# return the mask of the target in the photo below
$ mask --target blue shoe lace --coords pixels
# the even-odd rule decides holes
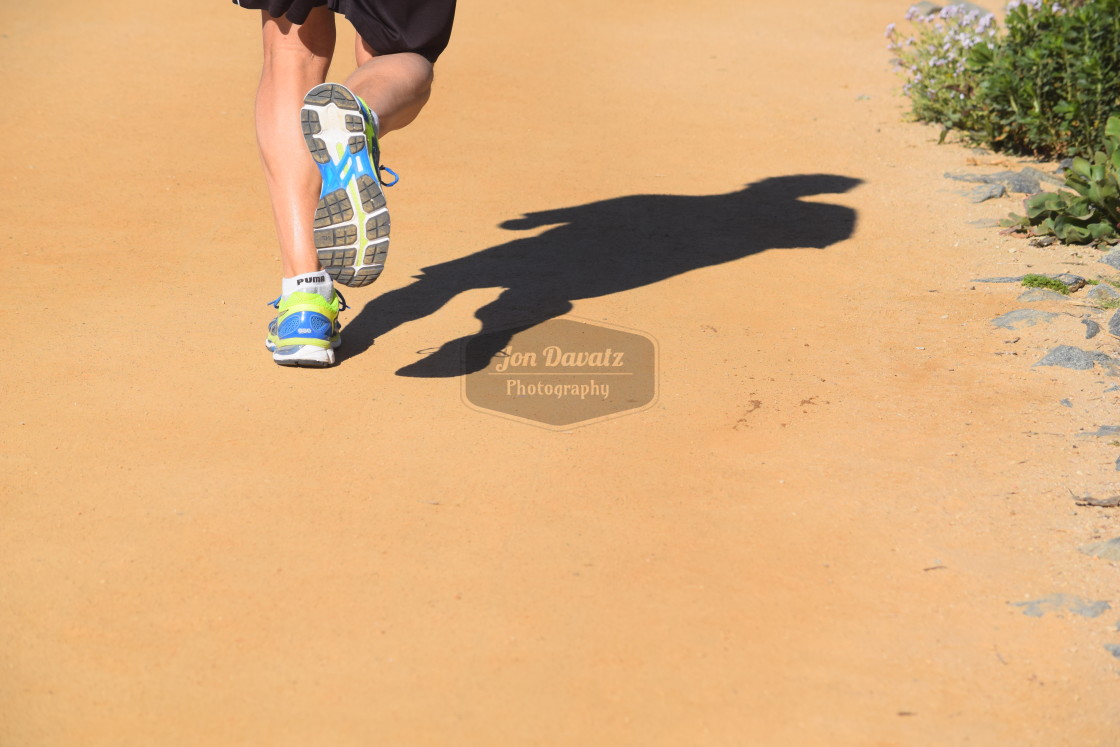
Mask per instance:
[[[392,169],[386,166],[378,165],[378,177],[381,182],[381,185],[385,187],[390,187],[395,185],[400,179],[399,175]],[[387,172],[393,177],[393,181],[389,182],[385,181],[380,172]]]

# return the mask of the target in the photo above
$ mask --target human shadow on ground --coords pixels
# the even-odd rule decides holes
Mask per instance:
[[[436,312],[458,294],[472,289],[503,288],[498,298],[475,311],[488,345],[471,345],[472,360],[461,361],[464,338],[448,341],[425,357],[396,371],[398,375],[416,377],[451,377],[484,369],[515,333],[571,311],[574,300],[599,297],[648,285],[693,270],[725,263],[773,248],[824,248],[852,236],[857,212],[845,206],[803,201],[803,197],[847,192],[862,183],[859,179],[839,175],[815,174],[767,178],[732,193],[706,196],[634,195],[530,214],[500,224],[507,230],[527,230],[555,226],[538,235],[517,239],[468,255],[425,268],[412,284],[372,299],[345,328],[342,360],[365,352],[376,338],[400,326]]]

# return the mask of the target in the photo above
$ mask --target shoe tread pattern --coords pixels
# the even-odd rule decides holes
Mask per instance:
[[[335,282],[352,287],[360,287],[374,282],[382,272],[389,244],[390,221],[385,198],[381,186],[376,179],[367,174],[362,174],[355,180],[357,205],[344,188],[321,196],[314,218],[314,240],[320,262]],[[365,122],[358,103],[345,88],[336,84],[325,84],[314,89],[305,97],[301,118],[303,134],[310,153],[317,163],[326,164],[331,159],[329,142],[344,143],[351,154],[358,154],[370,147],[365,136]],[[323,133],[323,120],[316,109],[333,105],[346,114],[339,122],[350,135],[341,132]],[[375,147],[369,154],[373,169],[377,169],[378,154]]]

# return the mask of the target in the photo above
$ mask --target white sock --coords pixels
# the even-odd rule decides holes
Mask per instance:
[[[329,302],[333,299],[334,292],[332,279],[324,269],[316,272],[307,273],[288,278],[282,278],[282,298],[286,298],[294,292],[318,293]]]

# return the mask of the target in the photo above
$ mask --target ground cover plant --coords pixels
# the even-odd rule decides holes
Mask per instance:
[[[1070,291],[1068,287],[1060,281],[1043,275],[1035,274],[1027,274],[1021,280],[1021,285],[1027,287],[1031,287],[1047,289],[1065,295],[1069,295]]]
[[[1068,244],[1098,244],[1115,241],[1120,234],[1120,118],[1114,115],[1106,123],[1104,138],[1104,149],[1094,153],[1091,160],[1076,156],[1065,174],[1065,190],[1054,192],[1041,192],[1025,199],[1025,216],[1012,214],[1004,224],[1029,235],[1040,236],[1052,235]]]
[[[903,90],[910,100],[914,118],[943,126],[943,135],[955,131],[970,141],[1015,154],[1052,156],[1089,155],[1100,145],[1108,117],[1120,111],[1120,0],[1011,0],[1001,26],[992,14],[953,4],[934,14],[922,15],[915,7],[907,14],[908,32],[889,25],[887,35],[897,68],[906,80]]]

